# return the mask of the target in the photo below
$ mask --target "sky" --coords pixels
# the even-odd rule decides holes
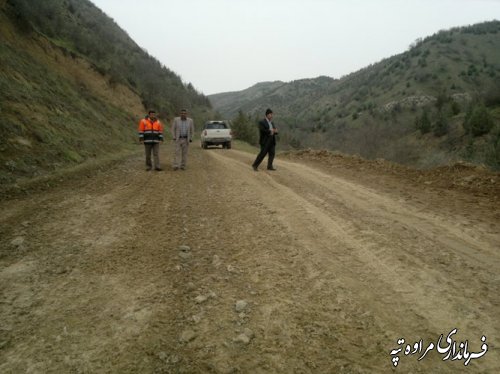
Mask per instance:
[[[285,82],[324,75],[339,78],[390,56],[404,52],[417,38],[424,38],[442,30],[500,18],[500,0],[163,0],[91,0],[120,26],[142,48],[180,76],[185,83],[191,82],[195,88],[206,95],[223,92],[243,90],[259,82],[280,80]]]

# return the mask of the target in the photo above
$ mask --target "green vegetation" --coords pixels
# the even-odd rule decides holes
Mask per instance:
[[[427,109],[423,109],[421,117],[417,117],[416,123],[416,127],[419,131],[420,129],[421,134],[425,134],[431,131],[432,125],[431,127],[431,122],[429,116],[429,112]]]
[[[135,149],[137,122],[151,106],[159,111],[161,120],[165,123],[182,107],[187,107],[198,125],[211,116],[212,111],[207,98],[195,90],[192,85],[183,83],[179,77],[140,48],[109,18],[87,0],[50,0],[37,2],[26,0],[1,0],[0,5],[0,103],[0,184],[8,184],[52,173],[61,169],[116,154],[124,154]]]
[[[46,0],[42,1],[20,0],[7,0],[11,7],[10,12],[11,18],[24,29],[31,28],[45,35],[55,44],[75,55],[83,56],[94,64],[95,69],[105,76],[113,83],[128,85],[139,93],[146,108],[153,107],[164,113],[175,113],[182,107],[192,108],[196,106],[210,106],[207,98],[195,90],[192,84],[184,84],[178,76],[142,49],[104,13],[87,0]]]
[[[438,137],[439,137],[443,136],[447,134],[449,130],[449,127],[448,120],[443,112],[439,112],[437,116],[437,119],[433,127],[433,134]]]
[[[254,146],[258,144],[258,131],[257,120],[250,117],[246,115],[240,110],[237,117],[232,121],[232,128],[233,136],[237,139],[248,143]]]
[[[493,119],[488,110],[484,105],[485,104],[479,103],[481,104],[471,105],[471,106],[465,118],[464,127],[466,131],[476,137],[489,133],[492,129],[494,125]]]
[[[297,147],[325,148],[372,158],[378,157],[419,167],[427,167],[460,160],[484,164],[498,170],[500,166],[495,156],[500,119],[492,115],[500,106],[500,21],[493,21],[471,26],[454,28],[414,42],[407,52],[391,57],[339,79],[321,77],[290,82],[264,82],[239,92],[215,94],[209,97],[215,109],[228,118],[236,118],[240,109],[244,115],[261,116],[266,107],[271,107],[275,113],[275,121],[280,129],[281,147]]]

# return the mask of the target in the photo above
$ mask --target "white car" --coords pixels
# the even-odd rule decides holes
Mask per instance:
[[[227,121],[218,121],[207,121],[204,125],[201,135],[201,147],[205,149],[212,145],[216,146],[221,144],[223,148],[231,149],[232,132]]]

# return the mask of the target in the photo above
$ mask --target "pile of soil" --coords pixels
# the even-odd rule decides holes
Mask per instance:
[[[329,168],[348,169],[354,172],[361,172],[368,175],[380,176],[381,174],[393,176],[423,187],[430,187],[462,191],[481,196],[487,196],[497,200],[500,195],[500,173],[490,170],[483,166],[460,162],[450,165],[423,170],[413,168],[382,159],[368,160],[355,155],[347,155],[337,152],[322,150],[305,149],[300,151],[284,152],[281,156],[288,159],[319,163]]]

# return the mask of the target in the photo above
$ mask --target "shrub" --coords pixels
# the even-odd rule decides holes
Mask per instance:
[[[440,112],[437,120],[433,127],[433,131],[434,135],[440,137],[447,134],[449,129],[448,122],[443,114]]]
[[[469,65],[467,73],[468,76],[473,76],[478,74],[478,70],[477,70],[476,66],[471,64],[472,65]]]
[[[429,116],[428,110],[424,109],[420,117],[417,117],[416,122],[416,127],[419,131],[420,129],[421,134],[425,134],[431,131],[432,125],[431,127],[431,122]]]
[[[489,86],[485,91],[483,95],[485,105],[488,106],[493,106],[500,105],[500,79],[496,79],[491,82]]]
[[[440,111],[441,111],[443,107],[449,100],[449,98],[445,91],[441,90],[438,94],[437,97],[437,101],[436,99],[435,105],[439,112]]]
[[[465,118],[464,127],[466,131],[476,137],[486,134],[492,129],[494,124],[493,119],[487,108],[483,104],[479,104],[470,108]]]

